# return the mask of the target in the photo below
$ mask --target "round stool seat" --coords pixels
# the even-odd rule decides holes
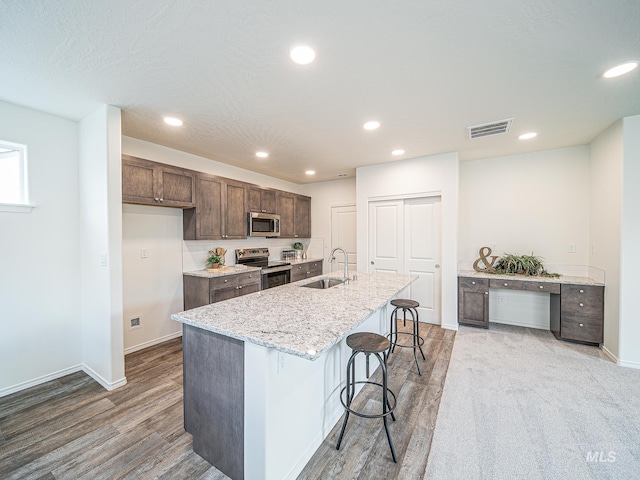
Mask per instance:
[[[420,306],[419,302],[409,299],[395,299],[390,302],[392,306],[403,308],[416,308]]]
[[[386,338],[375,333],[365,332],[350,334],[346,339],[346,343],[352,350],[365,353],[380,353],[390,349],[390,341]]]

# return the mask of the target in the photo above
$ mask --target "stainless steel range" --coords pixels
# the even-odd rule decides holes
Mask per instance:
[[[236,256],[236,263],[239,264],[261,268],[261,285],[263,290],[266,289],[290,283],[291,273],[291,263],[284,261],[268,261],[269,251],[265,246],[260,248],[255,248],[239,249],[235,250]]]

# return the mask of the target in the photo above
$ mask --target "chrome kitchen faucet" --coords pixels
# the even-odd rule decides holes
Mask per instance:
[[[345,279],[347,280],[343,283],[348,284],[349,280],[348,263],[348,255],[346,251],[342,248],[340,247],[335,247],[331,252],[328,259],[329,263],[332,263],[335,258],[334,253],[338,250],[342,251],[344,258],[344,270],[343,275]]]

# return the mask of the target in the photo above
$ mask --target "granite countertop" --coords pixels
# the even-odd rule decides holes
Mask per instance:
[[[171,315],[173,320],[244,341],[253,343],[307,359],[314,360],[342,339],[354,328],[368,318],[418,277],[417,275],[397,275],[389,273],[369,273],[355,272],[357,280],[327,289],[312,289],[298,286],[323,277],[341,278],[335,274],[326,274],[258,292]]]
[[[254,271],[260,271],[261,269],[257,267],[236,268],[235,266],[226,266],[221,268],[215,269],[198,270],[194,271],[183,272],[183,275],[186,275],[199,277],[210,278],[222,276],[231,275]]]
[[[307,263],[314,262],[323,262],[323,258],[308,258],[306,259],[292,259],[284,260],[282,261],[290,262],[292,266],[294,265]]]
[[[603,283],[588,277],[572,276],[562,275],[558,277],[527,276],[521,275],[492,274],[470,270],[471,271],[459,271],[458,275],[462,277],[484,278],[488,279],[509,280],[513,280],[542,283],[555,283],[570,284],[603,286]]]

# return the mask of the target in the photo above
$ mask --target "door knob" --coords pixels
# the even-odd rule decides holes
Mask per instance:
[[[437,263],[435,266],[436,269],[439,269],[440,267],[439,263],[438,265]]]
[[[374,261],[369,262],[372,264],[370,265],[374,265]]]

